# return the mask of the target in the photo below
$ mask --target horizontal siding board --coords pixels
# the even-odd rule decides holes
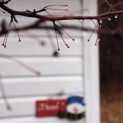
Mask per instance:
[[[79,75],[83,73],[82,70],[82,59],[79,57],[68,57],[64,58],[58,57],[60,58],[56,58],[48,57],[50,58],[30,57],[25,57],[21,58],[15,58],[18,60],[36,70],[40,72],[42,76],[65,75],[75,75],[79,74]],[[16,76],[35,76],[35,74],[30,71],[23,66],[18,64],[11,60],[3,58],[0,58],[0,65],[1,72],[3,77],[6,77],[11,76],[9,77]]]
[[[14,56],[49,56],[49,57],[53,56],[54,51],[56,51],[59,53],[60,56],[82,56],[82,42],[81,38],[76,38],[76,40],[74,42],[69,39],[70,38],[65,38],[66,42],[69,44],[70,48],[67,48],[61,39],[59,39],[59,45],[61,50],[59,51],[57,51],[57,50],[56,41],[56,40],[53,36],[53,39],[51,40],[46,37],[42,37],[40,36],[39,38],[39,35],[37,40],[37,38],[33,39],[29,37],[22,37],[22,43],[18,42],[18,38],[16,37],[9,37],[8,40],[7,44],[7,48],[5,48],[1,47],[0,49],[0,53],[3,54]],[[46,45],[41,45],[41,42],[44,42],[45,44]],[[55,50],[54,48],[55,45]]]
[[[55,117],[41,118],[29,117],[25,118],[26,117],[22,118],[15,118],[1,119],[1,123],[52,123],[50,122],[55,123],[71,123],[71,121],[72,120],[60,119],[59,119]],[[85,119],[81,119],[83,120],[73,121],[72,122],[73,123],[85,123]]]
[[[18,0],[11,0],[13,1],[9,3],[8,6],[14,8],[12,9],[23,11],[27,10],[28,7],[28,10],[32,10],[33,11],[34,9],[38,9],[37,10],[42,8],[48,5],[67,5],[69,6],[68,10],[69,9],[68,13],[70,11],[74,11],[78,9],[81,9],[82,7],[80,0],[77,1],[77,2],[74,0],[66,0],[68,1],[64,0],[61,1],[57,0],[52,0],[54,1],[48,0],[37,0],[36,2],[32,0],[29,2],[27,1],[29,0],[24,1],[26,0],[20,0],[22,1]],[[55,13],[59,13],[59,11],[53,11],[49,10],[50,12]],[[74,13],[74,14],[78,15],[79,14],[80,16],[80,13]],[[67,11],[65,12],[63,11],[62,13],[67,13]],[[45,14],[47,13],[43,13],[41,14]]]
[[[14,56],[23,62],[42,73],[42,77],[33,77],[35,78],[27,77],[26,78],[23,76],[35,76],[34,74],[22,67],[11,61],[0,58],[0,68],[2,72],[3,80],[2,80],[5,88],[8,99],[12,107],[12,111],[7,111],[4,102],[0,97],[0,122],[3,123],[51,123],[49,122],[58,123],[70,123],[71,121],[67,120],[60,120],[62,119],[47,117],[49,118],[38,118],[38,119],[34,117],[35,113],[35,100],[40,99],[54,98],[58,98],[55,94],[63,91],[66,98],[67,94],[84,93],[83,76],[83,67],[82,69],[83,61],[82,57],[83,53],[83,43],[80,36],[82,35],[80,31],[71,30],[65,29],[72,37],[76,39],[74,43],[63,31],[63,36],[66,42],[69,44],[70,48],[66,48],[62,40],[59,37],[59,44],[61,49],[59,53],[61,57],[57,58],[52,58],[53,51],[54,51],[49,41],[50,40],[46,38],[48,33],[44,30],[33,30],[30,32],[36,35],[40,36],[37,41],[30,38],[28,32],[20,32],[20,34],[22,41],[21,43],[18,43],[17,33],[10,33],[7,44],[7,48],[1,48],[0,53],[6,54]],[[29,5],[29,1],[21,0],[22,1],[16,0],[12,0],[8,6],[12,6],[12,8],[18,10],[22,10],[22,11],[27,9],[32,10],[35,8],[37,10],[42,8],[48,4],[65,4],[69,5],[69,11],[73,11],[69,15],[81,15],[81,6],[80,2],[76,2],[75,0],[67,0],[69,1],[63,0],[62,1],[56,0],[51,1],[49,0],[37,0],[37,2],[31,0],[31,6]],[[17,15],[16,17],[19,22],[16,26],[25,25],[35,21],[35,19],[19,18]],[[61,21],[61,23],[68,25],[74,25],[80,27],[82,23],[77,20],[73,21]],[[54,31],[51,31],[52,39],[56,46],[56,40]],[[44,47],[39,45],[38,41],[43,40],[47,43]],[[72,121],[73,123],[85,123],[84,119],[77,121]],[[58,12],[60,16],[63,12]],[[48,23],[48,24],[52,26],[52,23]],[[50,13],[57,13],[54,11]],[[3,78],[5,77],[12,77],[10,78]],[[8,15],[3,17],[5,18],[9,15]],[[81,75],[76,77],[75,75]],[[42,55],[43,57],[38,58]],[[62,75],[63,77],[59,77]],[[72,75],[68,77],[68,75]],[[17,78],[12,78],[15,77]]]
[[[4,87],[7,97],[19,97],[24,96],[28,97],[29,96],[46,95],[53,95],[58,94],[62,92],[66,94],[74,93],[79,92],[84,92],[84,90],[82,78],[83,77],[79,76],[74,77],[70,76],[71,77],[44,77],[22,78],[4,79],[2,80],[3,82]],[[0,92],[0,96],[1,98],[1,94]]]
[[[45,97],[38,97],[36,98],[22,98],[8,99],[9,102],[11,106],[11,110],[7,110],[7,109],[3,101],[0,101],[0,118],[5,118],[9,117],[7,118],[14,117],[22,117],[31,116],[35,116],[35,102],[38,100],[42,100],[51,99],[48,97],[49,98]],[[62,98],[66,98],[68,97],[64,97]],[[55,98],[58,99],[58,98],[59,97]],[[59,99],[61,99],[60,97]],[[52,98],[53,100],[53,97]]]
[[[68,1],[64,0],[61,1],[57,0],[52,0],[54,1],[46,0],[40,0],[42,1],[38,0],[36,2],[32,0],[29,2],[27,1],[29,0],[24,1],[26,0],[20,0],[22,1],[18,0],[11,0],[13,1],[9,3],[8,6],[14,8],[12,9],[23,11],[27,10],[28,7],[28,10],[32,10],[33,11],[34,9],[38,9],[37,10],[42,8],[48,5],[67,5],[70,7],[68,8],[69,10],[68,12],[71,11],[77,10],[77,8],[79,9],[83,6],[80,4],[80,0],[76,2],[75,0],[66,0]],[[60,11],[51,11],[50,9],[50,12],[57,13]],[[81,14],[79,13],[74,13],[77,14]],[[45,14],[47,13],[43,13],[41,14]],[[67,11],[65,12],[67,13]],[[64,14],[64,11],[63,12]]]

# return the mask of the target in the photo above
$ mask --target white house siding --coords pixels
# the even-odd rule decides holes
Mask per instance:
[[[11,33],[8,39],[7,48],[0,48],[0,53],[5,55],[4,57],[0,57],[0,71],[2,76],[2,80],[7,97],[12,109],[11,111],[7,110],[4,101],[0,92],[0,123],[50,123],[48,122],[57,123],[72,123],[70,122],[79,123],[99,123],[99,114],[97,114],[99,110],[99,104],[98,73],[98,47],[94,47],[94,42],[88,43],[86,42],[88,35],[83,34],[81,31],[70,30],[66,30],[76,41],[72,41],[65,33],[64,36],[65,41],[69,44],[70,48],[66,47],[60,38],[59,39],[60,50],[59,53],[59,57],[53,57],[53,47],[56,43],[55,33],[52,31],[50,31],[52,38],[47,38],[47,32],[44,30],[35,30],[27,32],[20,32],[22,43],[18,42],[17,33]],[[35,104],[36,100],[66,98],[72,95],[81,95],[85,97],[86,103],[86,118],[76,121],[70,121],[66,119],[59,119],[56,117],[35,118]],[[83,14],[81,10],[86,8],[90,13],[93,9],[93,13],[97,14],[96,13],[96,1],[82,0],[38,0],[12,0],[9,5],[18,10],[25,10],[27,9],[32,10],[35,8],[39,9],[47,5],[56,4],[68,4],[70,12],[69,14],[79,15]],[[85,24],[79,21],[73,20],[75,21],[62,21],[63,24],[80,26],[84,25],[88,25],[91,23]],[[24,17],[17,17],[19,22],[18,26],[21,25],[25,25],[31,22],[32,20],[28,18]],[[42,74],[38,76],[31,70],[28,67],[37,71]],[[40,41],[44,41],[46,45],[42,46],[41,45]],[[6,15],[2,18],[8,18],[7,20],[9,21],[8,15]],[[9,60],[7,57],[8,55],[12,57]],[[92,40],[95,40],[95,34],[92,38]],[[90,7],[91,2],[95,5]],[[28,35],[33,35],[33,39]],[[63,93],[63,96],[58,94]],[[52,25],[51,22],[47,24]],[[50,44],[52,40],[53,44]],[[29,66],[23,65],[23,63]],[[52,12],[55,13],[55,11]]]

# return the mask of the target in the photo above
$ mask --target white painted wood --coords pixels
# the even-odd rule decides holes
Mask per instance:
[[[99,58],[98,50],[98,46],[95,46],[96,38],[97,40],[97,35],[95,34],[93,34],[91,38],[89,43],[87,42],[84,43],[84,56],[87,56],[84,59],[84,65],[85,63],[84,70],[84,80],[86,84],[85,85],[85,91],[86,109],[86,123],[100,123],[100,100],[99,93],[100,95],[99,88],[99,61],[98,56]],[[92,4],[90,4],[91,0],[85,1],[87,0],[85,0],[83,4],[84,4],[84,8],[88,8],[88,14],[87,12],[86,16],[91,15],[96,15],[97,13],[97,0],[93,0]],[[85,21],[84,24],[85,26],[89,26],[90,27],[95,28],[95,26],[92,22],[88,21]],[[86,33],[86,37],[85,35],[84,39],[86,42],[88,39],[88,34],[90,37],[90,33]]]
[[[48,5],[69,5],[68,7],[69,11],[77,11],[77,9],[80,9],[82,7],[80,3],[80,0],[74,1],[76,0],[66,0],[68,1],[64,0],[61,1],[57,0],[51,0],[53,1],[49,0],[36,0],[36,2],[32,0],[31,1],[27,0],[20,0],[22,1],[18,0],[11,0],[13,1],[9,3],[8,6],[13,8],[14,9],[20,10],[23,11],[29,9],[27,10],[32,10],[32,12],[34,8],[38,10]],[[57,13],[55,12],[59,13],[59,11],[53,11],[49,10],[49,12],[50,12]],[[74,12],[75,13],[71,13],[77,15],[77,14],[81,14],[80,13]],[[64,11],[61,13],[66,13],[68,12],[64,12]],[[45,12],[44,14],[46,14]]]
[[[3,78],[2,79],[8,99],[12,107],[12,111],[9,112],[6,108],[4,103],[2,99],[0,99],[0,122],[5,123],[12,123],[16,122],[29,123],[40,123],[38,122],[47,123],[51,122],[58,123],[62,123],[60,122],[68,123],[72,121],[66,120],[60,120],[56,118],[44,118],[38,119],[34,118],[35,112],[35,101],[38,99],[57,98],[61,98],[66,97],[71,95],[75,95],[79,93],[80,95],[84,93],[83,84],[83,78],[82,76],[83,72],[82,63],[83,65],[82,52],[83,42],[80,38],[81,32],[73,30],[64,30],[70,35],[77,40],[73,42],[63,31],[63,36],[65,40],[71,48],[70,49],[66,48],[59,36],[59,44],[61,49],[59,53],[60,53],[60,57],[56,58],[52,56],[53,50],[48,40],[46,31],[35,31],[35,30],[30,33],[37,35],[42,37],[39,38],[45,40],[47,45],[43,47],[40,47],[39,43],[38,43],[32,39],[29,39],[27,32],[21,32],[20,34],[22,41],[19,45],[16,33],[10,33],[8,40],[7,47],[6,49],[0,49],[0,53],[11,55],[18,59],[20,61],[27,64],[37,71],[39,71],[42,73],[42,77],[36,77],[35,74],[10,60],[2,58],[0,58],[0,67],[2,74]],[[77,2],[73,0],[67,0],[69,1],[64,0],[60,1],[56,0],[51,1],[49,0],[44,0],[40,1],[40,0],[35,1],[31,0],[31,7],[28,0],[13,0],[9,5],[13,8],[19,10],[24,10],[28,9],[31,10],[35,8],[38,9],[47,5],[54,4],[68,4],[70,12],[66,14],[75,15],[80,14],[81,10],[81,6],[80,1]],[[17,17],[20,23],[15,26],[25,25],[36,20],[31,19],[21,18]],[[80,26],[82,22],[76,21],[62,21],[61,23],[68,25],[75,25]],[[56,94],[64,91],[64,96],[62,97],[56,96]],[[51,36],[55,36],[54,30],[51,32]],[[57,16],[60,14],[64,15],[64,12],[58,12]],[[56,39],[53,37],[53,41],[56,46]],[[78,123],[83,122],[83,119],[75,122]],[[52,25],[52,23],[48,23],[48,25]],[[51,13],[56,13],[56,10]],[[14,7],[12,6],[14,2]],[[4,18],[8,16],[7,14]],[[25,118],[29,116],[29,118]]]
[[[27,98],[20,98],[8,99],[8,100],[11,105],[12,110],[10,110],[8,111],[3,101],[1,99],[0,104],[0,118],[4,118],[17,117],[24,117],[31,116],[35,116],[36,111],[35,113],[36,108],[35,110],[36,101],[39,100],[46,100],[51,98],[50,96],[50,98],[46,97],[43,97],[39,96],[41,97],[29,98],[25,97]],[[53,100],[54,99],[62,99],[60,98],[66,99],[67,97],[67,96],[65,97],[59,97],[61,98],[57,97],[52,97]]]
[[[18,58],[16,59],[25,64],[29,66],[36,71],[38,71],[40,72],[42,76],[51,76],[56,75],[54,76],[61,75],[77,75],[77,74],[81,75],[83,73],[82,70],[82,59],[79,57],[67,57],[53,58],[51,57],[47,58],[33,57],[29,58],[24,57],[22,58]],[[36,76],[34,72],[31,71],[23,66],[16,63],[11,60],[2,58],[0,58],[0,62],[1,66],[0,65],[1,72],[3,77],[7,77],[26,76]]]
[[[68,76],[64,77],[36,77],[18,78],[14,78],[2,79],[3,84],[6,94],[7,98],[23,97],[33,96],[48,95],[50,96],[55,95],[60,93],[67,94],[65,95],[79,92],[84,93],[84,89],[83,85],[82,78],[81,76]],[[0,92],[0,97],[2,96]],[[1,110],[1,106],[0,108]]]
[[[33,68],[41,72],[43,77],[37,77],[31,72],[19,65],[14,63],[13,61],[7,60],[0,58],[0,68],[3,76],[3,83],[5,87],[6,92],[12,107],[12,111],[9,112],[6,108],[4,103],[2,99],[0,99],[0,123],[47,123],[51,122],[56,123],[69,123],[74,121],[64,120],[60,120],[56,118],[38,118],[38,119],[34,117],[35,107],[35,102],[37,99],[60,98],[64,97],[56,97],[56,93],[61,93],[64,89],[65,93],[65,97],[71,94],[76,94],[80,93],[84,94],[86,101],[86,119],[77,121],[74,123],[100,123],[99,114],[100,114],[99,109],[99,94],[98,55],[98,47],[94,47],[95,35],[91,38],[92,42],[86,42],[88,38],[88,33],[83,33],[83,37],[81,36],[81,32],[71,31],[67,30],[68,33],[77,39],[78,42],[81,42],[80,38],[83,38],[84,44],[75,47],[70,50],[65,48],[64,44],[60,40],[61,50],[61,57],[57,58],[48,57],[52,54],[52,50],[49,44],[44,49],[40,49],[38,53],[37,49],[39,48],[38,42],[34,45],[33,40],[28,38],[27,32],[20,33],[23,42],[18,45],[18,41],[16,45],[17,38],[14,37],[18,34],[11,33],[9,36],[8,47],[10,46],[13,49],[0,49],[1,53],[9,52],[6,54],[12,55],[16,58],[32,67]],[[69,9],[73,12],[69,14],[82,15],[79,10],[84,6],[84,9],[87,9],[87,13],[83,13],[85,14],[92,15],[96,14],[96,0],[93,1],[89,0],[77,0],[79,1],[72,0],[64,0],[60,1],[56,0],[36,0],[38,1],[28,0],[13,0],[10,2],[10,6],[16,3],[14,6],[15,9],[26,10],[27,8],[30,10],[36,6],[36,10],[48,4],[69,4]],[[33,23],[35,20],[28,19],[22,18],[16,18],[20,20],[17,26],[21,25],[25,25],[32,21]],[[31,32],[37,35],[41,35],[44,40],[47,35],[46,31],[33,31]],[[70,25],[73,24],[81,26],[81,23],[78,21],[64,21],[61,23],[65,23]],[[67,38],[65,33],[64,36],[68,43],[68,45],[70,41],[70,46],[73,47],[75,46],[74,42]],[[90,21],[88,21],[83,24],[87,27],[94,27]],[[29,41],[23,41],[23,39],[29,39]],[[23,46],[23,49],[20,49],[19,46]],[[55,36],[54,32],[50,35]],[[79,2],[83,2],[83,5]],[[64,14],[63,12],[58,14]],[[20,55],[22,57],[16,57]],[[42,55],[44,57],[38,57]],[[34,78],[28,76],[30,76],[36,77]],[[48,23],[51,25],[53,23]],[[34,46],[34,51],[32,46]],[[16,76],[17,78],[12,78]],[[9,77],[5,79],[4,77]],[[28,4],[31,3],[31,6]],[[55,11],[52,13],[56,13]],[[8,15],[4,16],[7,17]],[[23,77],[26,76],[27,78]]]
[[[24,118],[15,118],[5,119],[1,119],[1,123],[8,123],[8,119],[9,121],[9,123],[48,123],[52,122],[55,123],[53,122],[60,123],[72,123],[70,122],[75,123],[85,123],[84,119],[78,121],[74,121],[63,119],[59,119],[54,117],[42,118],[28,117]]]
[[[35,35],[34,34],[34,38],[33,38],[29,36],[25,37],[21,37],[22,43],[18,42],[18,37],[12,37],[8,38],[7,48],[5,48],[1,47],[0,49],[0,53],[9,55],[14,56],[31,56],[29,57],[34,56],[52,56],[55,50],[56,51],[57,51],[56,40],[55,36],[54,38],[53,36],[52,39],[48,39],[47,37],[39,36],[35,37]],[[62,50],[58,51],[58,52],[60,56],[82,56],[82,48],[83,42],[81,38],[76,38],[76,40],[74,42],[69,39],[70,38],[65,38],[65,40],[68,44],[70,47],[71,48],[67,48],[61,39],[59,39],[59,42],[60,48]],[[41,42],[44,42],[45,44],[46,45],[41,45]],[[31,31],[29,34],[33,34]]]

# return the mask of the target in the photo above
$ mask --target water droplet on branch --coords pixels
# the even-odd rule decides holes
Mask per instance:
[[[111,21],[111,17],[110,18],[109,16],[108,21]]]
[[[118,17],[118,15],[116,15],[113,17],[117,19]]]
[[[103,22],[102,18],[100,21],[99,19],[99,23],[102,23]]]

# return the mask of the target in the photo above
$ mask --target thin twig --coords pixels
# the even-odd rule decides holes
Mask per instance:
[[[1,95],[3,99],[7,109],[10,110],[11,110],[11,106],[7,98],[6,92],[3,84],[1,72],[0,73],[0,87]]]
[[[30,66],[22,62],[11,56],[0,53],[0,57],[2,57],[12,61],[18,64],[31,72],[37,75],[40,75],[41,73]]]

